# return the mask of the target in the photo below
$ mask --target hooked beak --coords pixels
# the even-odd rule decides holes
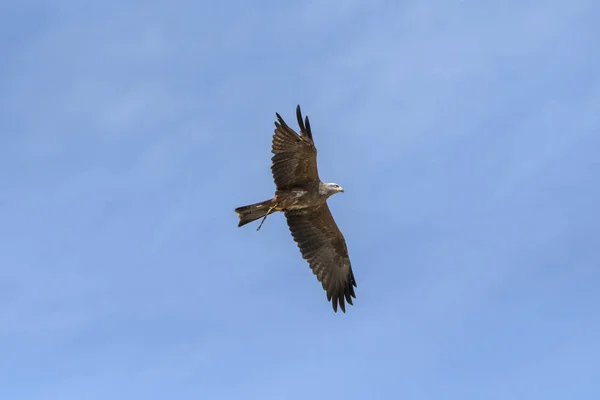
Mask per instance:
[[[341,186],[339,190],[339,191],[343,193],[344,191],[344,190]]]

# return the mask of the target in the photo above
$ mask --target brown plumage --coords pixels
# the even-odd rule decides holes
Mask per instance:
[[[276,113],[278,121],[274,123],[276,127],[272,140],[272,153],[273,153],[271,170],[277,190],[286,190],[304,184],[316,183],[320,181],[317,168],[317,152],[312,137],[308,117],[306,117],[306,124],[303,123],[300,107],[298,105],[297,110],[297,117],[300,128],[300,135],[290,128],[278,113]]]
[[[328,300],[332,302],[333,310],[337,312],[338,305],[345,313],[345,302],[351,304],[355,294],[354,289],[356,285],[344,237],[335,222],[326,202],[328,197],[343,190],[338,184],[320,182],[317,166],[317,154],[308,117],[303,121],[300,106],[295,110],[300,130],[300,135],[291,129],[278,113],[272,143],[272,164],[271,169],[276,187],[275,196],[270,200],[234,209],[239,217],[239,227],[263,217],[263,220],[257,229],[261,227],[267,215],[277,211],[283,211],[292,236],[297,244],[303,257],[307,262],[326,292]]]

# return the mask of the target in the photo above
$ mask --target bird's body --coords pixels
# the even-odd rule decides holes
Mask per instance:
[[[336,193],[343,192],[342,188],[334,183],[324,183],[319,179],[316,161],[316,151],[308,118],[303,122],[299,105],[296,110],[300,131],[300,135],[293,131],[278,114],[272,145],[272,164],[271,168],[276,186],[275,196],[269,200],[235,209],[239,217],[239,227],[260,218],[264,219],[273,212],[284,212],[290,231],[302,254],[327,293],[328,300],[332,301],[333,310],[337,311],[338,304],[345,313],[345,301],[352,305],[351,298],[356,296],[352,287],[356,287],[345,241],[330,212],[326,202],[329,197]]]
[[[334,187],[330,191],[328,184],[320,182],[315,182],[301,185],[287,189],[276,191],[275,196],[278,199],[277,202],[281,207],[281,211],[290,210],[295,210],[310,207],[318,206],[324,204],[331,195],[337,193],[337,189]]]

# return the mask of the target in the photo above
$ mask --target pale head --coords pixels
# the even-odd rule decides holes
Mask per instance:
[[[344,189],[339,185],[335,183],[321,183],[319,190],[321,195],[328,197],[332,195],[340,192],[344,192]]]

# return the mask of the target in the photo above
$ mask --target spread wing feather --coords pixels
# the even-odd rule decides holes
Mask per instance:
[[[285,211],[285,214],[290,231],[301,252],[303,258],[308,261],[310,267],[327,294],[327,299],[332,302],[333,310],[337,312],[338,303],[343,312],[345,312],[345,301],[352,305],[352,300],[355,296],[354,288],[356,284],[353,274],[344,237],[336,224],[326,203],[319,206],[296,210]]]
[[[308,118],[303,122],[299,105],[297,108],[297,117],[300,128],[300,136],[288,126],[279,114],[276,114],[278,121],[275,122],[275,127],[272,143],[272,153],[273,153],[271,170],[277,189],[280,190],[289,188],[307,183],[319,181],[316,156],[317,152],[312,139],[312,134]]]

